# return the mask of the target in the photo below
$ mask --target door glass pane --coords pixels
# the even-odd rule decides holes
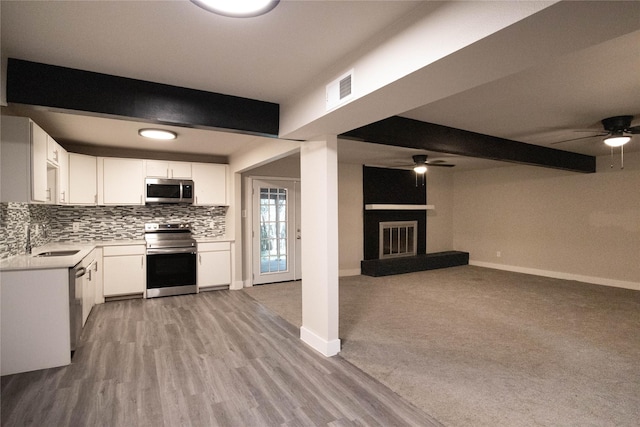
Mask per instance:
[[[287,207],[287,189],[277,188],[260,188],[260,273],[275,273],[288,271],[287,258],[287,232],[288,228]]]

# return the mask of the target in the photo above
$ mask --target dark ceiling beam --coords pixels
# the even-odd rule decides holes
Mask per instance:
[[[145,81],[9,58],[7,73],[7,103],[24,104],[81,113],[116,116],[156,123],[188,127],[224,129],[266,136],[277,137],[279,130],[279,104]]]
[[[596,164],[595,157],[520,142],[462,130],[402,117],[394,116],[342,134],[341,138],[402,147],[415,148],[438,152],[545,167],[585,173],[594,173]]]

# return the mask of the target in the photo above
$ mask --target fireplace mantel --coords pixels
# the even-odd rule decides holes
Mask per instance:
[[[405,204],[365,204],[365,210],[432,210],[436,209],[434,205],[427,205]]]

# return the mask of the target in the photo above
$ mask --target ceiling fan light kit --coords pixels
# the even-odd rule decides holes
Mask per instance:
[[[412,169],[418,174],[422,174],[426,173],[427,169],[426,165],[417,165]]]
[[[619,134],[621,135],[612,135],[604,139],[604,143],[609,146],[614,147],[619,147],[624,145],[630,141],[632,137]]]

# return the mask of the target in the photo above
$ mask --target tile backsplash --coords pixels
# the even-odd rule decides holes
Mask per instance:
[[[31,227],[31,243],[34,248],[48,242],[76,242],[102,240],[142,239],[144,235],[144,224],[148,222],[190,222],[195,237],[222,237],[225,233],[225,225],[226,207],[177,205],[111,206],[71,206],[41,205],[18,203],[0,203],[0,259],[26,252],[26,226]],[[78,231],[73,230],[75,223]]]

